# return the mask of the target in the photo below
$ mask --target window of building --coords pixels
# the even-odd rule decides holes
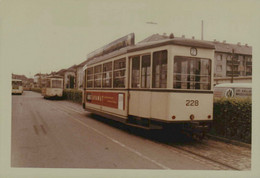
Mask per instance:
[[[94,73],[92,72],[94,72],[93,67],[89,68],[87,70],[87,88],[92,88],[93,86],[94,77]]]
[[[123,59],[115,60],[114,63],[114,77],[113,84],[114,88],[125,88],[125,82],[126,84],[125,80],[126,64],[126,60],[124,57]]]
[[[227,55],[227,59],[226,57],[227,61],[231,61],[232,59],[231,60],[231,55]]]
[[[160,51],[156,52],[153,53],[153,66],[152,87],[155,88],[166,88],[167,86],[167,52],[165,49],[164,51]]]
[[[108,62],[108,63],[103,64],[103,70],[102,83],[102,87],[107,88],[111,88],[112,86],[112,62]]]
[[[222,60],[222,54],[218,54],[217,56],[217,60],[220,61]]]
[[[141,77],[141,87],[144,88],[150,88],[150,70],[151,60],[151,56],[149,55],[145,55],[143,56],[142,57],[142,62]]]
[[[135,56],[137,57],[133,57],[132,60],[132,88],[140,88],[140,56]]]
[[[173,84],[173,88],[182,89],[197,89],[210,90],[211,86],[211,61],[208,59],[203,59],[187,57],[176,56],[175,58],[174,56],[174,63]]]
[[[94,87],[100,88],[101,86],[101,80],[102,76],[101,69],[102,65],[97,65],[99,66],[95,66],[94,69]]]
[[[68,88],[73,89],[75,86],[75,76],[71,74],[69,74],[68,76],[67,74],[67,79],[66,88]]]
[[[217,65],[216,68],[217,73],[218,72],[222,72],[222,65]]]

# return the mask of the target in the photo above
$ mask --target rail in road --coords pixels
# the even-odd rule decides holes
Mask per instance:
[[[22,109],[28,105],[30,111],[23,112],[26,118],[33,117],[33,124],[25,120],[23,123],[27,122],[33,126],[31,130],[38,136],[42,136],[36,140],[32,137],[32,131],[25,136],[34,141],[28,145],[22,145],[25,143],[16,143],[18,138],[22,139],[22,135],[12,138],[12,166],[17,167],[76,167],[99,168],[131,168],[154,169],[204,169],[227,170],[249,170],[251,167],[251,151],[250,149],[216,141],[208,140],[201,142],[191,141],[168,140],[172,138],[162,134],[158,138],[155,133],[149,134],[145,131],[138,129],[128,127],[116,122],[100,117],[88,117],[91,115],[82,109],[81,105],[66,101],[60,101],[46,100],[42,99],[38,93],[26,92],[24,96],[14,96],[13,101],[14,117],[18,116],[17,112],[21,113]],[[82,154],[88,159],[94,159],[92,154],[100,154],[103,156],[97,156],[98,160],[94,163],[85,162],[85,160],[78,160],[70,157],[74,163],[64,163],[68,159],[57,161],[60,153],[57,149],[61,150],[60,152],[71,153],[76,157]],[[42,163],[33,160],[29,163],[20,158],[22,153],[30,157],[46,155],[47,158],[50,152],[54,152],[50,159],[46,159],[46,162]],[[24,131],[28,128],[19,128],[16,124],[17,119],[13,117],[12,128],[13,135],[18,132],[17,130],[21,129]],[[102,145],[104,148],[101,153],[92,150],[91,147]],[[32,154],[25,151],[35,151],[35,155],[30,155]],[[56,113],[56,118],[49,118],[54,116],[50,113]],[[40,103],[40,108],[32,107]],[[60,139],[64,131],[65,138]],[[49,151],[44,151],[41,147],[45,147]],[[46,116],[42,116],[44,112],[48,112]],[[71,147],[70,151],[63,147]],[[126,164],[124,159],[131,163]],[[72,137],[73,142],[67,138]],[[58,147],[52,146],[59,143]],[[92,155],[87,155],[88,150]],[[165,142],[165,137],[169,138]],[[50,142],[51,137],[54,142]],[[38,145],[37,150],[34,145]],[[111,148],[115,149],[111,153]],[[107,163],[102,165],[102,161]],[[63,144],[64,140],[68,143]],[[50,162],[54,160],[55,164]],[[105,159],[110,159],[110,161],[104,160]],[[101,150],[97,147],[96,150]]]

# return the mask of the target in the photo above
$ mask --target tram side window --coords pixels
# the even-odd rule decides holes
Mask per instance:
[[[94,69],[94,87],[99,88],[101,87],[101,80],[102,76],[101,69],[101,65],[97,65],[99,66],[95,66]]]
[[[137,57],[133,57],[132,60],[132,88],[139,88],[140,86],[140,56],[135,56]]]
[[[103,68],[102,83],[102,87],[109,88],[113,87],[112,86],[112,62],[108,62],[108,63],[103,64]]]
[[[184,57],[176,56],[174,59],[174,65],[173,84],[173,88],[186,89],[195,89],[210,90],[211,86],[211,61],[208,59],[202,59],[196,58]]]
[[[165,49],[164,51],[160,51],[153,53],[153,79],[152,87],[155,88],[166,88],[167,86],[167,52]]]
[[[142,56],[142,61],[141,76],[141,87],[144,88],[150,88],[150,70],[151,60],[150,62],[151,56],[149,55],[146,55]]]
[[[87,88],[92,88],[93,86],[93,82],[94,76],[93,71],[93,67],[89,68],[87,70]]]
[[[114,63],[114,77],[113,84],[114,88],[125,88],[125,82],[126,84],[125,80],[126,66],[126,60],[124,57],[123,59],[115,60]]]

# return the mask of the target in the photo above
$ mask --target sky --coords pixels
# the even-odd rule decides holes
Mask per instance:
[[[258,11],[260,2],[256,0],[229,0],[225,1],[221,0],[216,1],[212,0],[188,0],[184,1],[178,0],[163,0],[159,1],[151,0],[78,0],[2,0],[0,3],[0,53],[1,64],[6,70],[6,65],[10,73],[23,74],[30,78],[37,73],[48,73],[69,67],[82,62],[86,59],[87,54],[117,39],[130,33],[135,33],[135,43],[153,34],[173,33],[176,36],[180,36],[185,35],[186,38],[192,38],[201,39],[201,22],[203,19],[204,25],[204,40],[212,40],[216,39],[220,41],[226,40],[228,44],[240,42],[243,44],[247,43],[254,48],[254,44],[257,43],[256,38],[252,34],[258,35],[258,29],[254,27],[258,24],[259,15]],[[154,22],[158,24],[149,24],[146,22]]]

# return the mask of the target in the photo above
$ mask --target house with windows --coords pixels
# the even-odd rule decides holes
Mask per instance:
[[[78,65],[76,67],[76,89],[81,90],[83,90],[83,83],[85,76],[85,74],[83,68],[86,64],[87,62],[86,60],[84,61]]]
[[[66,89],[72,89],[76,88],[76,69],[77,65],[74,65],[72,66],[67,69],[62,69],[55,74],[62,76],[64,81],[63,84],[64,85],[63,88]]]
[[[236,81],[245,83],[252,82],[252,47],[247,45],[248,44],[242,45],[240,44],[242,43],[232,44],[227,44],[225,41],[221,42],[214,40],[215,50],[215,55],[214,76],[215,84],[222,83],[231,83],[231,77],[233,81],[236,82]]]

